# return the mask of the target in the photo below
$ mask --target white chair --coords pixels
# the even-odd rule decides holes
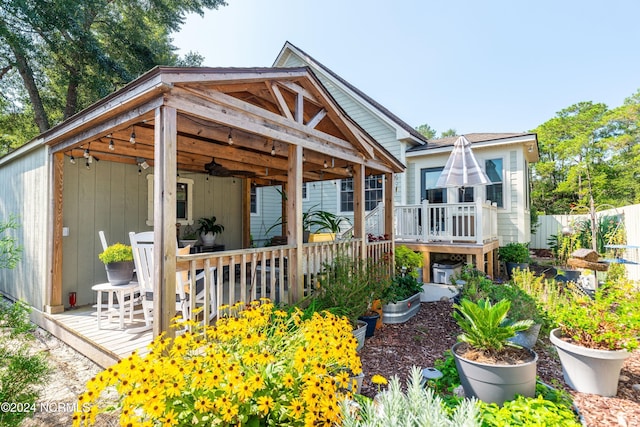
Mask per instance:
[[[153,316],[153,286],[154,268],[153,245],[154,233],[152,231],[138,233],[130,232],[129,234],[139,283],[141,287],[141,291],[143,311],[146,327],[150,328]],[[176,311],[180,311],[183,315],[183,319],[190,319],[190,308],[187,291],[192,288],[191,283],[187,272],[176,272]],[[216,314],[212,307],[217,307],[215,302],[214,283],[214,278],[215,268],[211,268],[210,293],[210,300],[211,314],[210,319]],[[196,286],[195,306],[203,305],[205,296],[204,289],[200,289]],[[178,249],[178,254],[188,254],[190,248],[187,247]],[[204,271],[196,276],[194,283],[204,279]]]

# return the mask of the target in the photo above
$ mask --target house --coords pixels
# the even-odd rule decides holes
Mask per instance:
[[[128,231],[154,231],[155,293],[154,334],[167,330],[175,311],[176,270],[217,267],[217,302],[233,302],[268,295],[276,288],[292,302],[303,296],[325,255],[338,246],[337,242],[302,244],[302,183],[321,185],[326,180],[350,177],[353,181],[354,238],[339,245],[355,256],[365,257],[369,246],[364,237],[364,178],[375,174],[391,184],[393,175],[403,171],[405,167],[340,107],[309,67],[279,68],[188,68],[157,67],[121,89],[46,132],[0,160],[2,218],[17,213],[22,223],[16,238],[24,247],[23,258],[15,270],[0,270],[0,292],[8,297],[26,300],[34,309],[35,321],[53,331],[59,330],[55,315],[69,310],[67,296],[74,291],[77,305],[90,307],[97,299],[90,286],[106,281],[105,270],[96,257],[102,250],[97,233],[102,229],[110,242],[128,243]],[[250,248],[249,218],[255,189],[276,184],[290,190],[281,210],[289,219],[284,231],[287,244],[268,248]],[[176,256],[178,233],[177,225],[190,226],[200,217],[216,216],[225,229],[219,240],[221,251]],[[374,243],[385,252],[392,252],[392,241]],[[393,207],[393,200],[387,196],[384,203]]]
[[[466,134],[480,163],[493,182],[488,187],[468,188],[460,195],[458,189],[438,189],[433,187],[452,150],[456,137],[428,140],[409,125],[324,65],[291,43],[286,42],[274,63],[276,67],[309,67],[349,116],[406,166],[406,171],[393,176],[393,199],[396,206],[394,233],[397,240],[423,253],[425,258],[424,279],[429,282],[432,264],[441,259],[453,259],[476,263],[478,267],[495,273],[497,268],[496,249],[501,245],[511,242],[528,242],[530,238],[529,183],[529,164],[538,160],[537,135],[529,133]],[[307,185],[303,190],[303,209],[323,209],[348,217],[352,215],[350,201],[350,178]],[[271,227],[280,215],[279,210],[273,208],[281,197],[276,188],[263,187],[255,196],[256,203],[251,219],[252,234],[257,242],[267,242],[273,233],[278,234]],[[381,235],[384,225],[379,212],[384,195],[381,176],[367,176],[366,187],[367,234]],[[456,236],[444,231],[453,232],[453,222],[444,230],[447,221],[452,221],[455,216],[457,221],[469,222],[466,232]],[[423,199],[430,203],[447,203],[447,211],[435,205],[423,209]],[[435,215],[440,219],[440,224],[427,224]],[[481,207],[488,200],[495,202],[495,207]],[[485,225],[476,225],[474,221],[481,221],[483,209]],[[468,209],[461,218],[454,210]],[[474,205],[467,208],[459,202]],[[437,232],[427,233],[437,227]],[[485,260],[479,263],[475,258]],[[457,228],[462,230],[462,222]]]

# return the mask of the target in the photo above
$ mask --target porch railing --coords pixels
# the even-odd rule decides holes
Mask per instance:
[[[479,244],[497,238],[497,206],[488,202],[435,204],[425,200],[422,204],[396,206],[395,215],[396,222],[395,227],[395,235],[398,240],[431,241],[472,242]]]
[[[292,270],[289,266],[294,254],[295,246],[286,245],[261,248],[255,248],[177,256],[177,266],[179,270],[188,270],[193,278],[200,271],[211,271],[213,274],[205,274],[204,281],[205,296],[207,302],[214,296],[217,306],[231,305],[237,302],[248,302],[265,296],[276,302],[289,302],[288,297],[292,281]],[[315,284],[318,275],[324,268],[325,264],[330,263],[337,253],[341,253],[356,257],[360,254],[364,243],[361,238],[341,241],[309,243],[303,245],[303,278],[303,295],[308,295]],[[389,241],[366,242],[367,256],[373,260],[390,263],[393,258],[388,255],[392,252],[393,242]],[[215,295],[210,294],[210,279],[214,282]],[[208,317],[208,305],[206,301],[203,316]]]

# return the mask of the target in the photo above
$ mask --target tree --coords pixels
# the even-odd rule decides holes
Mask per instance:
[[[72,0],[34,0],[27,2],[16,0],[1,0],[0,8],[0,91],[5,97],[0,105],[3,122],[12,114],[31,115],[38,129],[26,128],[22,131],[31,137],[50,128],[51,124],[67,118],[157,65],[198,65],[203,58],[192,53],[181,59],[174,53],[175,47],[171,45],[171,33],[177,31],[184,22],[187,13],[203,14],[205,9],[214,9],[227,4],[222,0],[156,0],[145,2],[130,0],[89,0],[80,2]],[[15,144],[0,134],[0,142],[5,146]]]
[[[457,135],[457,131],[455,129],[451,128],[447,130],[443,132],[442,132],[440,137],[443,138],[447,137],[456,136]]]
[[[423,124],[421,125],[416,127],[415,129],[426,138],[429,139],[433,139],[437,136],[437,131],[427,124]]]

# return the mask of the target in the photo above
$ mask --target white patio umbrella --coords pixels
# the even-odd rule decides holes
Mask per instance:
[[[488,185],[490,181],[486,174],[480,167],[471,149],[471,144],[464,136],[460,136],[456,141],[453,149],[443,170],[436,183],[436,187],[467,187],[479,185]]]

